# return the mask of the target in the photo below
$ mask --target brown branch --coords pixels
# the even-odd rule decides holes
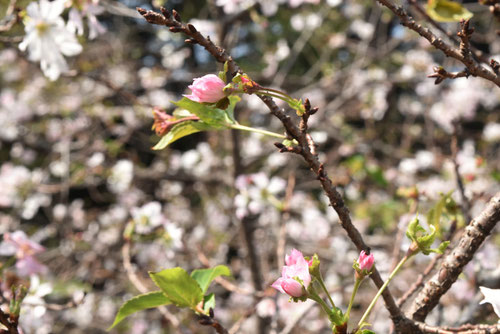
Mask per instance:
[[[457,122],[454,125],[454,131],[453,131],[451,144],[452,160],[454,168],[455,176],[459,192],[461,204],[460,204],[462,212],[467,223],[471,221],[470,210],[471,206],[465,192],[464,184],[463,183],[462,178],[459,172],[459,165],[457,160],[458,150],[459,152],[458,143],[458,139],[460,130],[460,126]]]
[[[350,213],[344,202],[342,197],[328,176],[323,165],[319,160],[317,155],[312,153],[310,147],[314,142],[295,124],[290,116],[286,114],[284,110],[278,107],[272,98],[267,96],[259,96],[269,109],[272,115],[276,117],[283,123],[288,135],[299,143],[300,150],[299,154],[303,157],[309,167],[316,175],[329,199],[331,205],[337,213],[339,217],[341,225],[347,233],[349,237],[359,251],[367,249],[367,246],[358,230],[353,224],[350,217]],[[145,10],[141,8],[137,8],[138,11],[149,23],[168,26],[172,32],[182,32],[191,38],[185,41],[201,45],[219,62],[223,63],[227,62],[230,73],[233,75],[241,71],[239,67],[224,49],[217,46],[209,39],[200,34],[193,25],[181,23],[179,15],[173,10],[171,14],[165,9],[161,7],[162,15],[153,11]],[[387,308],[396,327],[397,328],[408,328],[408,326],[414,327],[409,320],[405,318],[401,311],[396,304],[394,299],[389,289],[385,289],[382,295]],[[384,283],[377,269],[374,266],[372,275],[370,277],[379,289]]]
[[[431,261],[427,266],[423,273],[419,275],[417,279],[409,288],[404,295],[400,297],[397,301],[398,306],[402,307],[407,300],[418,290],[422,287],[424,286],[424,279],[429,275],[436,265],[438,261],[442,256],[443,255],[439,254],[434,257],[433,257]]]
[[[416,322],[417,327],[424,334],[500,334],[500,325],[466,325],[455,328],[453,327],[438,327],[430,326],[420,322]]]
[[[429,78],[436,78],[435,83],[437,85],[444,81],[446,79],[454,79],[464,77],[468,78],[471,75],[466,67],[465,70],[457,72],[449,72],[445,70],[442,66],[435,66],[434,68],[433,66],[434,73],[427,76]]]
[[[437,304],[441,296],[448,291],[451,286],[456,280],[464,267],[472,258],[476,251],[493,229],[500,219],[500,191],[490,201],[480,215],[475,218],[465,229],[464,234],[455,248],[443,261],[438,271],[425,285],[414,301],[408,313],[411,318],[418,321],[424,321],[427,315]]]
[[[441,51],[447,56],[455,59],[463,63],[467,68],[470,74],[470,75],[480,77],[492,82],[500,87],[500,76],[480,65],[471,58],[470,54],[470,50],[467,52],[460,52],[468,48],[468,38],[470,37],[468,25],[464,36],[458,36],[462,39],[460,50],[453,47],[444,42],[441,38],[438,37],[430,30],[417,23],[403,8],[393,3],[389,0],[375,0],[393,12],[400,20],[402,25],[414,31],[427,40],[437,49]],[[463,33],[463,26],[461,31]]]
[[[229,334],[229,333],[218,321],[214,319],[214,316],[213,309],[210,309],[210,313],[209,316],[205,315],[200,315],[200,319],[198,320],[199,324],[203,325],[204,326],[209,326],[214,328],[217,333],[222,334]]]

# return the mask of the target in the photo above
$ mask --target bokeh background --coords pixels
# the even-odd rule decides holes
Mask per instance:
[[[408,246],[403,232],[416,213],[425,223],[427,211],[451,191],[450,214],[442,214],[440,237],[452,236],[452,246],[469,218],[477,215],[500,186],[500,90],[490,82],[473,77],[449,80],[437,85],[427,75],[440,65],[453,72],[464,67],[438,52],[373,1],[227,0],[203,1],[99,1],[103,11],[96,17],[107,31],[90,41],[87,32],[78,39],[84,51],[68,60],[70,72],[51,82],[18,46],[25,33],[22,21],[0,33],[0,234],[21,230],[47,249],[36,256],[48,269],[36,275],[21,276],[13,266],[2,269],[2,302],[6,301],[12,284],[31,282],[30,292],[20,315],[23,333],[105,333],[122,302],[139,293],[137,281],[150,291],[154,288],[146,272],[179,266],[189,270],[224,263],[234,274],[225,286],[215,284],[211,290],[217,294],[216,317],[229,329],[236,323],[241,333],[324,333],[330,332],[318,308],[310,303],[291,303],[268,286],[279,276],[284,253],[295,247],[306,255],[319,254],[325,279],[337,305],[346,308],[354,280],[352,263],[358,254],[346,236],[317,181],[299,157],[278,152],[271,137],[226,131],[195,134],[182,139],[163,151],[150,150],[159,139],[151,130],[153,105],[171,112],[193,79],[222,69],[202,47],[184,44],[184,37],[163,27],[149,25],[135,12],[135,7],[176,9],[184,20],[225,47],[247,74],[261,85],[280,89],[297,98],[307,98],[320,110],[310,120],[310,128],[330,177],[343,193],[355,223],[374,253],[378,269],[385,278]],[[500,240],[497,228],[427,320],[429,324],[454,326],[469,322],[497,322],[490,306],[478,304],[482,297],[477,286],[500,288]],[[200,326],[190,312],[167,307],[179,323],[176,329],[158,309],[136,313],[114,329],[112,333],[212,333],[211,329]],[[473,13],[473,47],[500,61],[500,42],[495,31],[500,26],[487,7],[475,2],[466,5]],[[247,125],[282,133],[282,127],[256,96],[245,96],[237,108],[238,120]],[[394,295],[401,296],[428,264],[431,257],[417,256],[390,285]],[[377,290],[369,280],[362,286],[353,310],[353,317],[360,316]],[[391,323],[381,301],[371,318],[376,333],[388,333]],[[125,243],[122,232],[132,220],[136,227],[132,241]],[[1,0],[0,16],[5,24],[8,0]],[[459,28],[457,22],[441,25],[452,34]],[[457,171],[464,188],[465,201],[457,185]],[[23,11],[30,1],[19,0],[15,6]],[[0,262],[8,264],[9,256],[1,256]]]

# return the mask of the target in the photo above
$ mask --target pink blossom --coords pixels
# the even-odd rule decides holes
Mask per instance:
[[[224,81],[217,76],[213,74],[209,74],[202,77],[194,79],[193,84],[188,87],[192,90],[192,94],[183,96],[194,101],[202,103],[205,102],[210,103],[214,103],[220,100],[225,97],[223,89],[226,85]]]
[[[360,270],[365,270],[370,271],[373,266],[374,262],[374,258],[373,254],[367,255],[364,250],[362,251],[361,251],[357,262],[358,262]]]
[[[272,285],[272,287],[281,292],[289,295],[292,297],[301,297],[304,293],[304,287],[306,290],[312,280],[309,271],[309,263],[304,258],[301,252],[294,249],[289,256],[287,254],[285,261],[287,265],[282,268],[282,276],[275,281]]]
[[[45,272],[46,271],[46,267],[38,262],[33,255],[42,252],[46,249],[39,244],[33,241],[31,241],[23,231],[16,231],[12,233],[4,233],[4,240],[0,245],[0,255],[15,255],[17,259],[16,265],[19,275],[24,276],[28,276],[33,274]]]
[[[285,257],[285,263],[287,266],[291,266],[296,264],[298,260],[303,259],[305,259],[304,258],[303,254],[299,251],[293,248],[289,256],[288,253]],[[307,260],[307,262],[309,266],[312,264],[312,260],[311,258],[308,262]]]

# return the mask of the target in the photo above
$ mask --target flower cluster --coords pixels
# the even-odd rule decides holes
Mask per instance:
[[[4,240],[0,245],[0,255],[8,256],[15,255],[16,259],[16,268],[20,276],[29,276],[34,274],[46,272],[46,267],[38,262],[34,256],[35,254],[43,252],[45,248],[39,244],[33,241],[31,241],[23,231],[16,231],[12,233],[4,233]]]

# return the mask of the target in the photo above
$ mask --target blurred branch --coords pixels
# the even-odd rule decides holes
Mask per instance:
[[[430,326],[420,322],[416,322],[419,329],[425,334],[486,334],[496,334],[500,333],[500,325],[464,325],[456,328],[452,327],[438,327]]]
[[[427,40],[437,49],[443,52],[446,56],[451,57],[463,63],[467,68],[471,75],[481,77],[495,84],[500,88],[500,76],[497,74],[490,71],[473,60],[470,53],[468,40],[472,32],[469,26],[468,20],[461,22],[461,29],[458,35],[461,39],[460,49],[459,50],[445,43],[442,39],[438,37],[430,30],[417,23],[403,8],[393,3],[389,0],[375,0],[393,12],[400,19],[401,24],[414,31]]]
[[[452,137],[451,145],[452,159],[454,167],[455,177],[459,191],[461,203],[460,202],[462,212],[467,223],[471,222],[470,209],[470,203],[465,193],[464,185],[461,176],[459,172],[459,165],[457,160],[458,150],[458,139],[460,128],[460,124],[454,123],[454,129]]]
[[[426,284],[414,301],[408,313],[411,318],[419,321],[423,321],[427,315],[437,304],[441,296],[448,291],[452,284],[456,281],[464,266],[471,260],[473,256],[485,239],[491,232],[500,219],[500,191],[490,201],[485,208],[466,228],[458,244],[455,248],[443,261],[438,271]]]
[[[10,1],[6,10],[4,19],[0,20],[0,32],[4,32],[10,30],[15,23],[19,21],[19,17],[18,12],[14,13],[16,9],[15,6],[17,0],[10,0]]]

